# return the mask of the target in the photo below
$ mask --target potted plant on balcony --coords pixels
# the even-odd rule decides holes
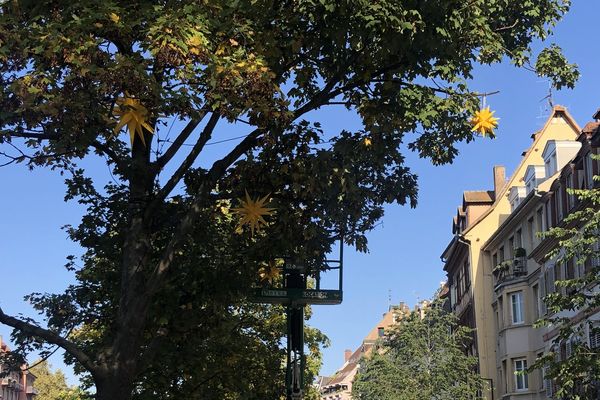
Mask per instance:
[[[494,276],[498,277],[501,276],[509,270],[510,264],[509,262],[505,261],[502,262],[494,267],[492,273],[493,271]]]
[[[524,248],[520,247],[515,249],[514,250],[514,274],[517,275],[521,275],[526,274],[526,263],[527,265],[526,256],[526,251]]]
[[[514,250],[514,254],[515,258],[521,258],[526,257],[526,251],[524,248],[520,247],[515,249]]]

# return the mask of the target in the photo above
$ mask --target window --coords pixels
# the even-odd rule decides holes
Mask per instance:
[[[589,345],[590,349],[596,349],[600,348],[600,326],[596,325],[593,325],[589,327]]]
[[[560,291],[562,294],[563,292],[564,287],[560,288],[556,286],[556,282],[559,281],[563,280],[562,276],[562,264],[560,263],[556,263],[553,267],[554,274],[553,276],[555,285],[554,286],[554,291]]]
[[[520,229],[518,229],[515,234],[514,239],[514,243],[515,249],[523,247],[522,240],[522,230]]]
[[[575,205],[575,196],[572,192],[570,193],[569,194],[570,190],[568,189],[574,189],[574,184],[573,175],[572,173],[567,176],[566,180],[567,190],[567,210],[571,210]]]
[[[504,327],[504,312],[503,301],[503,297],[499,297],[498,300],[498,318],[499,316],[498,322],[499,330],[502,330]]]
[[[545,387],[545,368],[539,368],[538,371],[539,372],[538,379],[538,386],[540,390],[543,390]],[[542,358],[543,357],[543,353],[539,353],[538,352],[536,361]]]
[[[533,312],[534,320],[538,319],[540,315],[540,311],[539,307],[540,301],[539,295],[540,295],[539,291],[539,287],[537,284],[532,287],[533,295]]]
[[[587,188],[593,188],[594,183],[593,182],[593,161],[591,157],[591,152],[588,152],[585,156],[585,164],[584,168],[585,170],[586,184]]]
[[[566,264],[565,274],[565,278],[568,280],[576,278],[575,277],[575,264],[573,259],[569,259]]]
[[[495,252],[492,256],[492,268],[493,268],[498,265],[498,254],[496,253]]]
[[[502,363],[503,378],[505,378],[501,380],[504,382],[504,388],[503,386],[504,392],[505,393],[509,392],[508,391],[508,387],[507,364],[506,360],[503,360]]]
[[[499,248],[498,253],[498,262],[501,263],[504,261],[504,256],[505,256],[504,252],[504,248],[503,246]]]
[[[545,230],[544,221],[544,217],[543,208],[541,207],[537,209],[536,214],[536,228],[537,232],[542,232]]]
[[[523,303],[523,291],[518,291],[520,292],[515,292],[510,295],[511,299],[512,321],[513,324],[520,324],[524,322]]]
[[[555,267],[552,266],[548,267],[545,274],[546,274],[545,279],[546,288],[545,293],[547,294],[554,293],[555,289],[555,283],[554,268]]]
[[[469,262],[465,261],[463,265],[463,271],[465,283],[465,291],[469,290],[471,282],[470,281],[470,280]]]
[[[527,368],[527,363],[526,359],[519,359],[514,361],[515,379],[515,389],[518,391],[523,391],[528,389],[528,376],[525,372]]]
[[[385,331],[384,327],[378,327],[378,337],[383,337],[385,335]]]
[[[532,217],[528,219],[527,223],[527,227],[529,244],[531,250],[535,247],[536,235],[535,236],[534,218]]]
[[[564,188],[561,186],[559,186],[556,191],[555,194],[556,200],[557,198],[556,205],[557,221],[561,221],[563,218],[563,196]]]

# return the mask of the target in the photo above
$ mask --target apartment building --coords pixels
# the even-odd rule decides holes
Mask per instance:
[[[0,374],[3,376],[0,379],[0,400],[33,400],[37,393],[34,387],[35,375],[28,371],[25,366],[16,371],[12,370],[7,371],[5,366],[0,365]],[[10,350],[7,344],[3,342],[1,335],[0,338],[0,353],[10,352]]]
[[[531,388],[540,386],[540,382],[529,383],[527,375],[514,375],[515,371],[523,370],[533,361],[535,352],[544,350],[543,335],[531,326],[535,312],[529,311],[533,303],[529,301],[535,286],[534,282],[541,271],[527,254],[538,239],[533,237],[531,245],[527,243],[539,225],[543,228],[546,209],[542,207],[542,222],[539,222],[538,210],[534,203],[539,201],[538,186],[550,179],[556,179],[558,173],[579,151],[576,142],[581,130],[564,107],[555,106],[542,129],[532,135],[533,143],[523,154],[521,161],[511,176],[506,179],[504,167],[496,166],[493,170],[493,190],[464,191],[462,202],[453,221],[453,237],[441,256],[448,279],[450,294],[450,307],[463,324],[474,329],[472,342],[468,352],[478,357],[480,374],[489,384],[484,396],[488,399],[505,398],[514,394],[520,399],[539,398]],[[524,223],[516,224],[515,220],[525,218]],[[547,172],[546,159],[550,160]],[[540,287],[538,282],[538,298]]]
[[[410,314],[410,309],[403,301],[398,305],[390,306],[388,312],[384,313],[382,318],[371,330],[356,350],[345,350],[344,358],[344,362],[341,368],[331,377],[319,377],[318,385],[321,396],[321,400],[351,400],[352,383],[360,367],[360,361],[363,357],[367,357],[372,351],[378,340],[384,336],[389,328],[401,319]],[[415,310],[421,310],[423,305],[415,307]]]

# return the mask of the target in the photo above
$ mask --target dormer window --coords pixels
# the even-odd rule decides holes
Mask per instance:
[[[525,198],[526,194],[526,188],[523,186],[515,186],[510,189],[508,197],[509,198],[509,202],[511,205],[511,212],[515,210],[519,205],[521,201]]]
[[[573,140],[564,140],[560,141],[554,140],[547,141],[547,143],[542,154],[544,161],[545,170],[547,178],[555,174],[559,170],[563,168],[569,162],[573,159],[581,147],[581,143]]]

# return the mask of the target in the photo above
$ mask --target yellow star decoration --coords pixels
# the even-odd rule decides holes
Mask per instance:
[[[267,282],[272,284],[274,281],[278,280],[281,276],[281,272],[278,266],[280,264],[276,261],[272,260],[273,261],[269,261],[267,265],[260,268],[258,272],[261,282],[265,283]]]
[[[366,147],[368,147],[372,145],[372,139],[367,137],[367,138],[364,139],[363,142]]]
[[[137,135],[145,146],[145,142],[143,129],[145,129],[151,133],[154,133],[154,129],[146,122],[148,118],[148,110],[141,104],[139,100],[129,97],[117,99],[118,110],[115,110],[115,114],[120,117],[117,125],[113,132],[118,133],[126,124],[130,134],[131,145],[133,146],[134,140]]]
[[[258,233],[262,226],[266,226],[267,222],[263,217],[273,215],[275,208],[264,207],[268,201],[270,194],[268,194],[262,198],[258,198],[255,200],[251,198],[246,190],[246,200],[240,199],[240,207],[232,210],[241,217],[240,218],[238,229],[245,225],[249,226],[253,236],[255,229]]]
[[[483,137],[489,134],[493,139],[494,135],[494,129],[497,128],[499,119],[493,116],[494,112],[490,111],[489,106],[476,112],[471,121],[473,127],[472,131],[480,133]]]
[[[109,18],[115,23],[118,23],[120,20],[120,16],[113,12],[109,14]]]

